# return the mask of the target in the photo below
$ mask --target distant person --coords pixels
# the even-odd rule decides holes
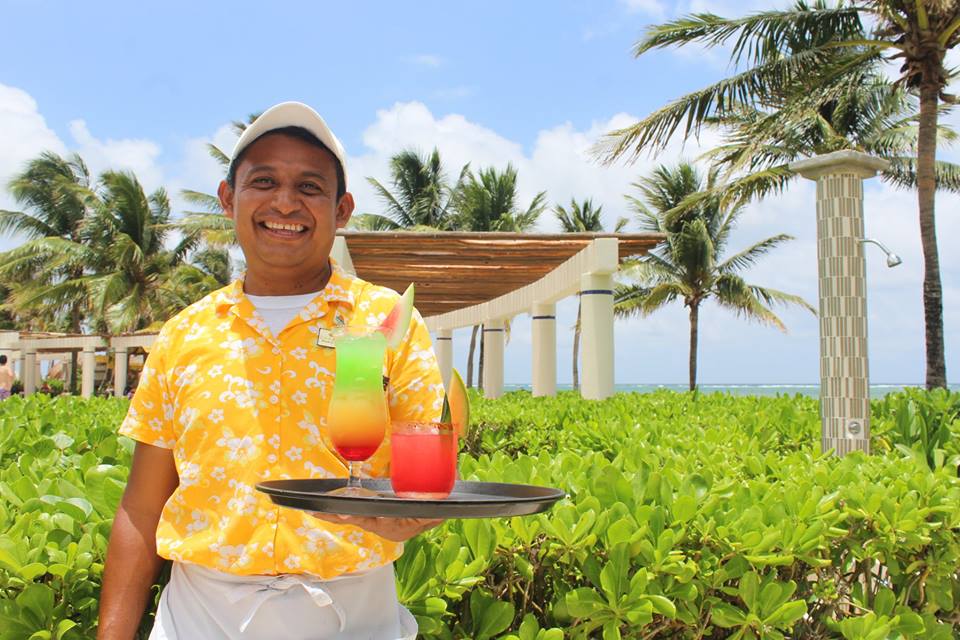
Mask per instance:
[[[4,400],[10,397],[11,391],[15,377],[13,372],[8,363],[8,359],[6,355],[0,355],[0,400]]]

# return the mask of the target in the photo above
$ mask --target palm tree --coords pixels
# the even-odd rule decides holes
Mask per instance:
[[[468,170],[468,164],[462,168],[457,181],[452,187],[447,184],[438,149],[434,148],[430,155],[424,156],[413,150],[404,150],[391,157],[390,164],[392,191],[371,176],[366,179],[386,207],[384,215],[368,213],[357,215],[352,227],[370,230],[390,230],[419,228],[450,229],[453,221],[451,206]]]
[[[521,209],[518,200],[517,170],[509,164],[503,172],[491,167],[476,174],[467,170],[462,186],[455,194],[453,205],[456,211],[454,227],[462,230],[486,232],[492,231],[513,232],[524,232],[530,230],[546,207],[546,192],[539,192],[526,209]],[[467,369],[467,386],[473,387],[473,361],[479,327],[474,325],[469,346]],[[478,388],[482,389],[483,359],[483,337],[481,333],[481,347],[478,380]]]
[[[595,207],[591,199],[584,200],[581,204],[572,198],[569,210],[561,205],[556,205],[554,211],[563,231],[568,233],[599,232],[604,231],[601,216],[602,206]],[[579,389],[579,381],[578,360],[581,331],[581,316],[582,304],[578,299],[578,309],[574,332],[572,364],[572,379],[574,391]],[[625,218],[620,218],[615,227],[615,232],[619,233],[629,221]]]
[[[76,154],[63,158],[53,152],[46,152],[28,163],[24,171],[13,178],[7,188],[24,211],[0,211],[0,233],[20,233],[28,239],[19,247],[0,255],[0,274],[10,290],[7,311],[16,311],[16,301],[24,283],[47,285],[83,276],[83,261],[65,260],[65,256],[74,256],[83,249],[82,226],[97,201],[90,187],[90,174],[84,161]],[[27,323],[37,329],[80,331],[86,304],[86,297],[82,290],[75,289]],[[53,265],[49,259],[54,256],[59,257]]]
[[[92,301],[97,325],[114,333],[154,328],[198,297],[221,286],[216,277],[206,277],[198,267],[186,263],[186,250],[182,245],[176,250],[168,250],[165,245],[170,225],[171,214],[169,199],[162,188],[147,196],[135,175],[125,172],[108,171],[101,176],[102,208],[91,222],[90,231],[96,245],[106,247],[93,265],[94,274],[86,278]],[[190,296],[174,285],[187,281],[203,282],[204,286],[190,288]]]
[[[773,303],[799,305],[815,313],[814,309],[800,297],[745,282],[738,272],[753,265],[758,259],[792,237],[782,234],[765,239],[725,259],[721,259],[742,205],[723,206],[719,196],[701,200],[697,209],[687,209],[681,216],[674,213],[677,205],[705,187],[709,189],[716,175],[709,176],[706,183],[692,164],[682,163],[674,168],[662,166],[632,185],[642,193],[642,199],[627,196],[642,230],[667,234],[666,244],[630,265],[620,273],[635,282],[618,286],[615,295],[615,313],[619,316],[646,315],[679,298],[689,310],[690,328],[689,355],[689,389],[696,389],[698,335],[700,306],[711,297],[721,306],[745,317],[786,330],[783,321],[768,307]]]
[[[685,136],[693,135],[708,119],[726,116],[745,105],[762,107],[769,96],[779,95],[785,87],[802,87],[817,100],[826,91],[840,91],[848,81],[876,68],[878,61],[901,61],[899,84],[919,96],[919,114],[917,118],[916,175],[920,231],[924,262],[924,305],[928,388],[946,387],[942,310],[942,289],[935,227],[936,145],[941,102],[952,105],[954,98],[943,93],[952,74],[945,64],[945,53],[960,43],[960,3],[950,0],[843,0],[832,7],[820,0],[811,5],[799,0],[791,10],[759,12],[733,20],[707,13],[692,15],[650,29],[634,50],[636,56],[655,48],[699,43],[714,47],[732,41],[731,59],[735,64],[745,60],[749,68],[727,79],[676,100],[631,127],[610,133],[605,154],[607,161],[648,148],[662,147],[683,123]]]

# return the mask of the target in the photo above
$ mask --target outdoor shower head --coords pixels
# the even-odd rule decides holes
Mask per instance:
[[[881,243],[878,240],[869,238],[864,238],[859,241],[865,243],[871,243],[877,245],[886,255],[886,265],[890,268],[900,265],[902,263],[902,259],[896,254],[890,251]]]

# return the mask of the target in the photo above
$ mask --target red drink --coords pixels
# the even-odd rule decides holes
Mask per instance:
[[[445,499],[452,491],[456,478],[457,436],[451,425],[424,422],[420,423],[401,423],[393,425],[391,437],[391,484],[395,494],[400,497],[426,499]]]

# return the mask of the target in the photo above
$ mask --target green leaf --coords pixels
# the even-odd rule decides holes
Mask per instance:
[[[621,595],[627,593],[629,583],[628,579],[629,563],[629,552],[626,544],[621,543],[615,546],[610,553],[608,563],[603,567],[600,577],[601,586],[609,602],[616,603]]]
[[[79,626],[75,621],[68,619],[63,619],[58,622],[54,636],[55,640],[61,640],[66,633]]]
[[[515,610],[513,603],[490,599],[477,609],[477,622],[474,624],[478,640],[483,640],[491,638],[507,629],[513,619]],[[473,596],[471,596],[471,608],[473,611]]]
[[[43,628],[48,626],[48,621],[54,605],[54,591],[46,585],[36,584],[29,584],[16,598],[16,602],[24,613],[29,613],[28,621],[36,628]]]
[[[801,600],[796,600],[784,604],[779,607],[769,616],[763,621],[768,625],[780,628],[789,628],[797,621],[801,619],[807,612],[807,607],[805,602]]]
[[[760,583],[758,575],[751,571],[744,575],[740,580],[738,594],[747,607],[749,611],[753,612],[759,610],[758,603],[759,587]]]
[[[600,595],[594,590],[587,588],[577,588],[567,593],[565,599],[568,614],[576,618],[587,618],[592,616],[598,611],[604,608],[604,602]]]
[[[650,602],[656,612],[668,618],[675,619],[677,614],[676,607],[671,600],[663,596],[655,595],[647,595],[643,597]]]
[[[25,581],[30,582],[47,573],[47,566],[42,563],[36,562],[25,566],[20,569],[19,574]]]
[[[724,628],[730,628],[742,626],[746,621],[746,614],[738,608],[726,603],[719,602],[712,605],[710,609],[711,620],[717,625]]]
[[[893,592],[889,589],[885,588],[878,589],[878,591],[874,599],[874,604],[873,608],[875,613],[880,616],[892,616],[896,602],[896,598]]]
[[[684,524],[688,522],[696,515],[697,509],[697,501],[693,496],[685,495],[681,495],[673,502],[672,510],[675,523]]]
[[[615,620],[609,620],[603,626],[603,631],[602,636],[603,640],[621,640],[620,625],[619,621]]]

